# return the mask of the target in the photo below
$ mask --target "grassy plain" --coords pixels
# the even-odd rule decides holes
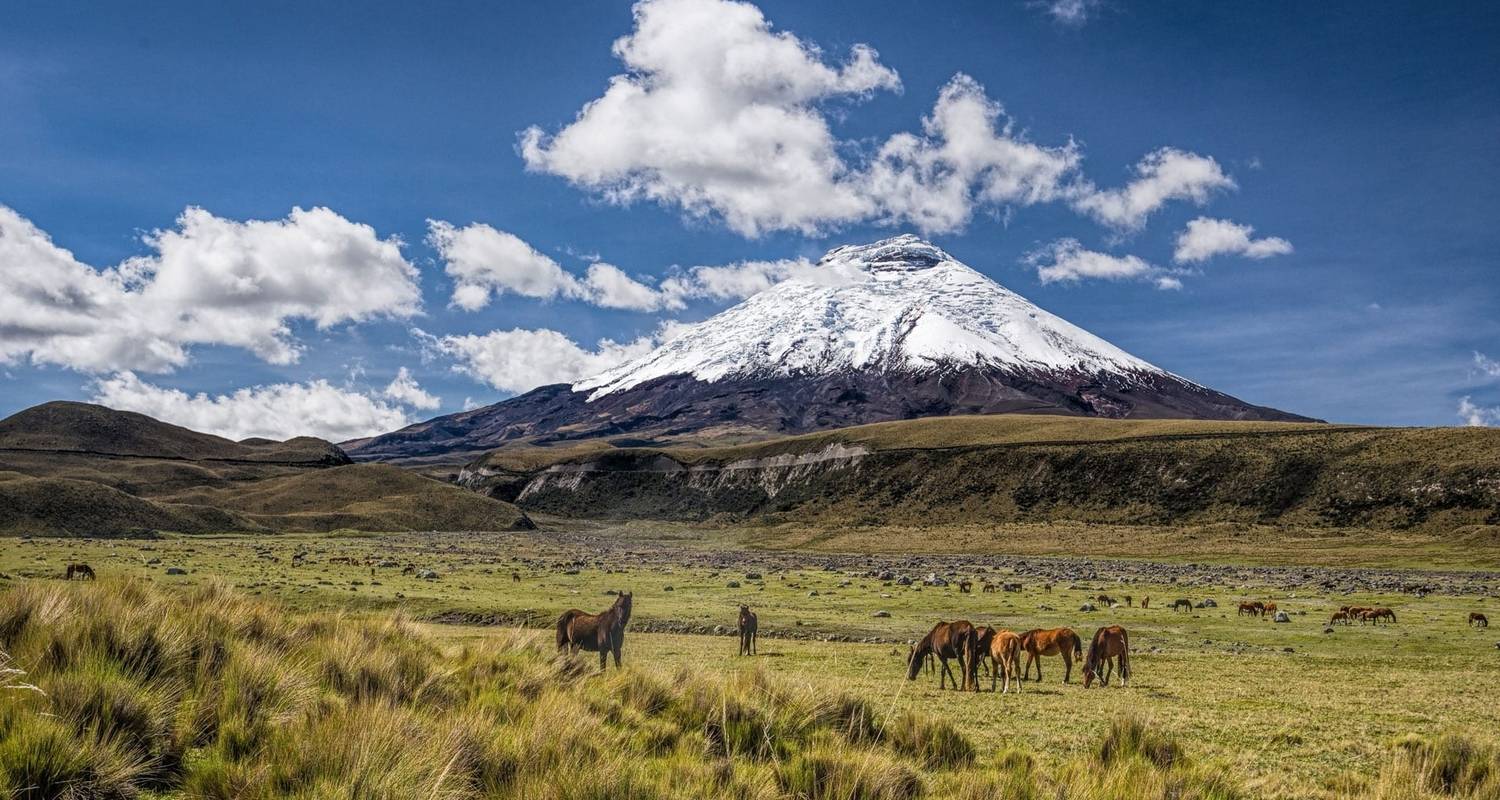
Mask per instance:
[[[333,611],[377,616],[399,609],[414,619],[492,624],[424,624],[425,635],[449,653],[513,644],[513,626],[527,626],[545,647],[549,624],[563,608],[603,609],[613,588],[634,591],[637,605],[625,658],[635,671],[670,684],[681,671],[716,681],[754,670],[812,692],[850,692],[888,716],[914,710],[944,719],[985,754],[1022,748],[1040,765],[1062,768],[1089,756],[1111,723],[1130,713],[1169,734],[1196,763],[1220,764],[1237,785],[1258,797],[1337,796],[1351,779],[1375,782],[1391,762],[1392,743],[1411,733],[1430,738],[1451,733],[1486,741],[1496,726],[1493,698],[1500,695],[1500,635],[1466,626],[1470,610],[1500,618],[1500,577],[1480,574],[1462,578],[1463,595],[1400,593],[1394,584],[1448,582],[1432,573],[1362,573],[1320,568],[1214,569],[1135,562],[824,554],[743,550],[725,533],[705,547],[689,544],[687,531],[602,537],[596,529],[511,534],[204,536],[153,540],[5,540],[0,552],[0,586],[53,581],[69,561],[87,561],[108,578],[140,577],[159,587],[187,591],[220,581],[303,613]],[[1048,658],[1044,681],[1017,695],[939,693],[927,675],[910,684],[901,676],[906,642],[919,636],[936,620],[955,618],[1015,629],[1071,625],[1086,638],[1098,624],[1119,623],[1130,629],[1137,677],[1130,688],[1090,689],[1061,684],[1061,661]],[[1396,608],[1398,625],[1324,628],[1331,609],[1353,602]],[[757,659],[736,659],[730,629],[740,601],[757,608],[764,637]],[[920,579],[930,572],[978,579],[972,595],[953,587],[903,586],[865,576],[886,569]],[[1236,616],[1234,602],[1242,597],[1275,601],[1292,614],[1287,624]],[[1079,606],[1101,593],[1132,596],[1134,606],[1082,613]],[[1219,607],[1175,614],[1163,606],[1174,598],[1215,599]],[[1023,581],[1021,593],[981,593],[984,579]],[[900,549],[901,531],[888,531],[892,550]],[[1350,580],[1367,582],[1365,590],[1348,589]]]

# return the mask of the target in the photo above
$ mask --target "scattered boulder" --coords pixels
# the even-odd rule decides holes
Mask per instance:
[[[873,617],[878,618],[887,618],[891,616],[889,612],[884,610],[879,610],[873,613]]]
[[[762,575],[757,572],[748,572],[743,576],[748,580],[758,580],[762,579]]]
[[[188,570],[178,567],[167,567],[164,574],[171,575],[184,575],[188,574]]]
[[[439,574],[435,571],[430,569],[423,569],[416,573],[416,578],[427,580],[435,580],[439,578]]]
[[[1202,601],[1199,607],[1206,608],[1217,608],[1217,603],[1213,599],[1209,598]]]
[[[673,586],[669,585],[668,585],[664,587],[663,591],[667,592],[671,592],[675,591]]]
[[[1082,612],[1092,612],[1098,610],[1093,604],[1089,603],[1085,603],[1080,606],[1079,611]]]
[[[731,580],[726,583],[726,588],[736,589],[741,587],[741,583],[736,580]]]
[[[904,575],[895,580],[897,585],[905,586],[909,586],[913,583],[913,579],[909,576]]]
[[[1278,610],[1273,617],[1273,622],[1278,623],[1290,623],[1291,621],[1290,617],[1286,611]]]

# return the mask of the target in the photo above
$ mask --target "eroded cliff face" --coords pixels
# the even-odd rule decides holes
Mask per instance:
[[[1281,436],[1227,436],[1099,442],[876,450],[857,444],[823,444],[812,450],[754,457],[685,460],[659,450],[618,450],[576,458],[528,473],[475,466],[460,477],[466,486],[544,513],[588,518],[698,520],[709,518],[761,518],[870,524],[964,524],[1067,520],[1098,523],[1159,525],[1228,522],[1325,527],[1360,526],[1441,530],[1500,525],[1500,469],[1486,458],[1432,458],[1419,434],[1384,431],[1333,431]],[[1393,455],[1390,437],[1417,437]]]

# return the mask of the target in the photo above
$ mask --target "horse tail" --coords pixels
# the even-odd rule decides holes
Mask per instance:
[[[568,627],[574,616],[574,612],[570,611],[561,615],[556,624],[556,645],[558,650],[562,650],[569,644]]]
[[[1081,638],[1074,631],[1072,634],[1072,640],[1075,658],[1081,658],[1083,655],[1081,644]]]
[[[1130,676],[1129,657],[1129,648],[1128,631],[1122,628],[1121,630],[1123,649],[1120,659],[1120,668],[1122,680],[1128,680]]]

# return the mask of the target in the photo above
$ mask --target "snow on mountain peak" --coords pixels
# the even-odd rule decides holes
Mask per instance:
[[[670,375],[689,375],[708,383],[730,378],[817,376],[857,370],[921,373],[968,367],[985,367],[1014,373],[1051,372],[1167,375],[1162,370],[1048,312],[956,260],[936,246],[909,233],[869,244],[834,247],[818,263],[820,274],[786,280],[709,319],[688,327],[649,354],[572,385],[575,391],[591,391],[590,400]]]

